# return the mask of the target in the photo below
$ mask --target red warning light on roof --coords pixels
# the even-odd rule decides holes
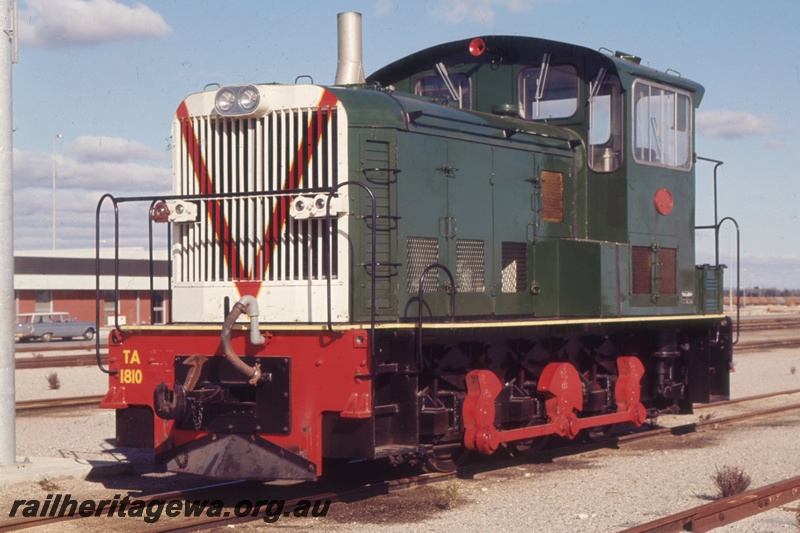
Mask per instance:
[[[475,38],[470,42],[469,47],[469,51],[472,55],[476,57],[480,56],[484,53],[486,49],[486,45],[484,41],[479,38]]]

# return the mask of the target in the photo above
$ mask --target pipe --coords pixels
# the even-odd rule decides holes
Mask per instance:
[[[0,428],[0,465],[13,465],[16,461],[15,361],[14,324],[14,306],[13,205],[13,185],[12,158],[13,150],[12,127],[12,69],[13,45],[18,40],[15,28],[16,13],[10,0],[0,0],[0,23],[5,34],[0,41],[0,205],[0,237],[3,247],[0,257],[0,314],[2,324],[0,328]]]
[[[338,32],[338,62],[335,80],[335,85],[361,84],[365,83],[362,59],[362,46],[361,13],[346,12],[337,14]]]
[[[249,384],[255,386],[263,378],[259,363],[256,363],[252,368],[243,362],[233,349],[230,340],[232,330],[239,316],[249,310],[248,314],[251,318],[250,335],[251,344],[259,345],[264,344],[265,340],[259,331],[258,318],[259,311],[257,301],[253,296],[248,295],[243,297],[236,303],[224,322],[221,333],[221,340],[223,348],[223,354],[227,361],[233,365],[235,369],[249,378]]]

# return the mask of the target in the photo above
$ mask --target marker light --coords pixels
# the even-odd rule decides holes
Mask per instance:
[[[162,201],[159,201],[152,206],[150,212],[150,216],[152,221],[156,223],[164,223],[168,221],[170,213],[170,211],[166,203]]]
[[[482,56],[486,49],[486,45],[482,38],[475,38],[470,42],[469,47],[469,51],[473,56],[477,57]]]

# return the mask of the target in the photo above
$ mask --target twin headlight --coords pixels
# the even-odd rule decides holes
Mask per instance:
[[[221,115],[240,115],[252,113],[258,108],[260,101],[260,94],[257,88],[252,85],[237,85],[224,87],[218,90],[215,99],[215,109]]]

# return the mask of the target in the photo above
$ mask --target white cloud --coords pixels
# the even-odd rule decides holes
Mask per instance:
[[[45,48],[76,44],[87,44],[116,41],[123,41],[151,37],[162,37],[170,32],[171,28],[159,14],[144,4],[138,3],[133,6],[128,6],[115,0],[27,0],[26,5],[19,14],[20,43]]]
[[[81,161],[98,161],[121,162],[141,160],[152,161],[169,161],[169,152],[155,150],[139,142],[115,137],[93,136],[80,136],[67,147],[67,151]]]
[[[391,15],[395,11],[396,7],[393,0],[376,0],[374,8],[374,15],[377,17],[383,17]]]
[[[706,137],[713,138],[734,139],[775,133],[774,126],[776,119],[772,117],[757,117],[750,113],[725,109],[701,111],[697,115],[697,128],[700,134]]]
[[[162,194],[171,189],[171,171],[167,160],[161,165],[153,164],[141,159],[135,160],[129,157],[116,160],[102,156],[92,159],[86,157],[87,152],[81,152],[78,158],[72,156],[68,148],[65,154],[59,153],[56,157],[57,189],[62,187],[106,191],[116,194],[132,192],[151,194]],[[52,188],[52,154],[42,152],[38,150],[18,150],[14,149],[14,176],[15,188]]]
[[[457,24],[466,19],[479,23],[489,24],[494,22],[496,11],[501,8],[514,13],[528,12],[535,3],[542,3],[549,0],[440,0],[436,2],[431,2],[428,10],[431,15],[452,24]]]
[[[58,246],[62,248],[89,247],[94,245],[95,214],[98,200],[106,191],[116,196],[149,196],[169,193],[172,181],[168,157],[137,142],[107,137],[80,137],[73,143],[65,144],[63,151],[56,155],[56,214]],[[13,154],[14,172],[14,229],[16,249],[48,248],[52,238],[53,166],[53,154],[36,149],[26,150],[15,149]],[[121,223],[122,231],[146,240],[146,203],[132,204],[139,212],[135,218]],[[103,209],[111,214],[110,202]],[[106,227],[112,223],[106,220]]]

